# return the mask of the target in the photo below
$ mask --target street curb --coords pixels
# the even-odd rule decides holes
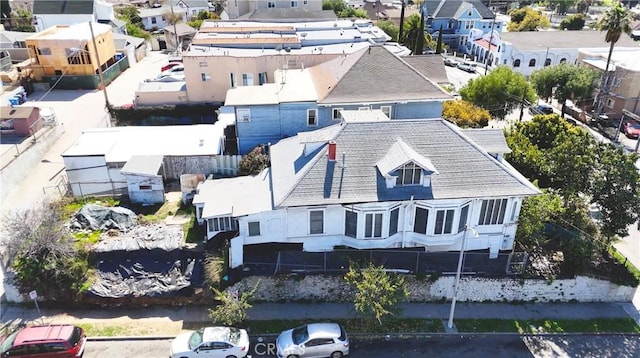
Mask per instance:
[[[625,336],[640,337],[640,333],[613,333],[609,332],[605,333],[578,333],[574,332],[564,333],[527,333],[503,332],[454,332],[450,333],[442,332],[425,332],[421,333],[362,333],[348,334],[352,338],[382,338],[386,340],[397,339],[402,339],[425,338],[433,336],[450,336],[454,335],[461,336],[510,336],[533,337],[575,336],[617,336],[621,335]],[[100,336],[98,337],[87,337],[88,341],[102,342],[113,341],[135,341],[158,340],[172,340],[176,336],[124,336],[114,337]],[[272,337],[276,338],[278,334],[269,333],[267,334],[250,334],[250,336],[259,338]]]

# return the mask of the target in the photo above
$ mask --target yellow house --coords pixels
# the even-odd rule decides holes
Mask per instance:
[[[58,25],[50,27],[25,39],[31,61],[28,67],[34,79],[39,82],[57,80],[63,77],[71,78],[75,77],[78,86],[88,88],[98,83],[96,77],[99,65],[104,73],[116,60],[116,53],[112,30],[109,25],[88,22],[71,25]],[[92,29],[95,41],[95,48],[93,42]],[[88,76],[84,80],[78,76]]]

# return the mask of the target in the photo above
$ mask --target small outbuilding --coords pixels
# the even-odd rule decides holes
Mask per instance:
[[[12,134],[20,136],[29,136],[41,129],[43,124],[40,120],[40,110],[36,107],[20,107],[16,106],[14,107],[4,106],[0,108],[0,119],[1,117],[0,128],[3,134]]]
[[[121,173],[125,176],[128,190],[128,196],[132,203],[146,205],[151,205],[164,203],[165,199],[164,192],[164,184],[161,172],[163,168],[163,156],[159,155],[141,155],[137,156],[132,156],[122,168]]]

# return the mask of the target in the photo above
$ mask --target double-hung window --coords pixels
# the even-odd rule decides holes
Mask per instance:
[[[242,85],[245,86],[251,86],[254,84],[253,75],[252,73],[243,73],[242,76]]]
[[[451,209],[444,210],[437,210],[436,215],[435,225],[434,232],[435,235],[450,234],[452,233],[453,223],[455,212],[455,210]]]
[[[414,226],[414,232],[422,234],[426,234],[427,230],[428,213],[429,215],[428,209],[420,207],[416,207],[415,211]]]
[[[324,210],[310,210],[309,213],[309,234],[324,234]]]
[[[357,237],[357,212],[346,210],[345,213],[345,236],[347,236],[355,238]]]
[[[383,213],[365,213],[365,231],[364,236],[367,238],[378,238],[382,237],[382,227]]]
[[[317,126],[317,109],[308,109],[307,112],[307,125],[310,126]]]
[[[398,231],[399,212],[399,208],[396,207],[395,209],[391,210],[390,214],[389,223],[389,236],[391,236],[397,233]]]

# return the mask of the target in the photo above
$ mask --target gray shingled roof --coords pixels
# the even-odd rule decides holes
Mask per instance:
[[[512,152],[508,146],[502,129],[484,128],[478,128],[476,129],[462,129],[461,132],[482,148],[489,153],[499,153],[503,154]]]
[[[251,20],[265,20],[277,22],[301,22],[310,20],[314,21],[327,20],[336,20],[337,18],[336,14],[331,10],[312,11],[304,8],[273,8],[269,9],[256,9],[256,10],[238,17],[238,19]]]
[[[335,136],[337,160],[333,162],[327,161],[327,144],[304,157],[304,145],[295,137],[282,140],[271,147],[274,199],[275,205],[281,207],[311,205],[341,204],[384,201],[409,200],[412,196],[417,200],[492,197],[516,195],[534,195],[540,192],[509,166],[500,163],[461,133],[457,127],[441,119],[420,119],[345,123],[338,125],[343,129]],[[387,189],[383,175],[378,170],[376,165],[388,152],[391,147],[400,138],[417,153],[429,160],[439,172],[431,176],[431,187],[407,186]]]
[[[361,52],[359,58],[340,79],[324,98],[320,99],[319,103],[335,104],[340,103],[361,103],[379,101],[387,102],[391,101],[440,99],[445,100],[453,98],[448,94],[433,81],[425,77],[401,58],[396,56],[382,46],[370,46],[369,50]]]
[[[523,32],[506,32],[500,33],[501,40],[511,43],[517,50],[535,50],[558,49],[571,48],[569,49],[586,48],[609,48],[609,44],[605,40],[606,31],[586,30],[582,31],[545,31]],[[637,47],[640,45],[633,40],[626,34],[622,34],[615,47]]]
[[[442,56],[435,54],[433,55],[427,55],[405,56],[402,57],[403,60],[413,67],[424,76],[432,80],[437,83],[450,83],[450,82],[447,76]]]
[[[75,14],[93,14],[94,10],[94,0],[34,0],[33,7],[33,15],[58,14],[70,15]]]
[[[484,19],[494,19],[494,14],[479,0],[425,0],[429,17],[434,18],[454,18],[461,7],[466,4],[470,4],[474,6],[482,17]],[[439,5],[443,2],[442,6]]]

